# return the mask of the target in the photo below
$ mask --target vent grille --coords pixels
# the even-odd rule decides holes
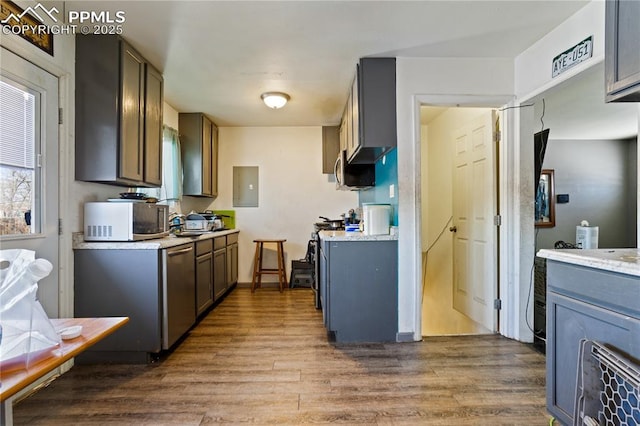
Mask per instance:
[[[92,238],[100,238],[104,239],[111,238],[113,234],[113,229],[111,225],[88,225],[86,231],[86,235]]]
[[[574,424],[600,426],[640,426],[640,366],[625,358],[612,349],[594,341],[584,339],[580,343],[580,354],[574,416]]]

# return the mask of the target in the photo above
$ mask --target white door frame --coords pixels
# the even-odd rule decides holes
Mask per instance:
[[[73,58],[76,50],[69,51],[63,49],[75,46],[74,37],[53,36],[57,47],[56,58],[51,57],[18,37],[3,36],[3,47],[48,72],[58,78],[58,103],[62,111],[62,123],[58,128],[58,167],[59,171],[58,180],[58,191],[60,200],[70,200],[69,182],[73,182],[73,141],[72,130],[74,126],[75,107],[73,102],[75,89],[73,71],[65,70],[65,64],[73,70]],[[62,221],[63,232],[58,239],[58,276],[59,286],[58,313],[60,317],[73,317],[73,261],[72,238],[69,222],[73,209],[69,203],[58,202],[58,216]]]
[[[500,212],[502,216],[502,225],[498,231],[498,237],[500,241],[498,280],[498,288],[502,303],[502,309],[499,313],[500,334],[513,338],[519,338],[510,331],[519,326],[520,316],[520,310],[519,292],[510,291],[514,281],[512,277],[517,277],[515,251],[509,249],[513,247],[514,239],[517,235],[518,228],[512,222],[514,213],[510,207],[515,207],[519,208],[519,204],[511,200],[513,185],[512,179],[514,166],[513,150],[508,147],[513,143],[513,115],[512,110],[505,110],[500,116],[502,136],[498,151],[498,164],[500,180],[498,184],[498,192],[500,196]],[[421,140],[420,107],[424,105],[430,106],[453,107],[477,107],[498,109],[507,106],[513,106],[513,95],[433,95],[425,94],[423,95],[414,95],[414,132],[413,139],[415,143],[414,152],[421,152],[420,146]],[[420,283],[422,276],[422,263],[418,260],[414,265],[416,272],[414,276],[416,280],[415,287],[414,309],[415,317],[415,336],[421,336],[422,296],[422,287]],[[417,220],[415,234],[421,236],[421,219],[422,209],[420,197],[420,179],[421,168],[420,155],[415,155],[416,191],[415,213]],[[415,253],[421,253],[421,238],[413,240]]]
[[[54,75],[28,61],[1,46],[0,51],[2,58],[2,76],[10,84],[32,93],[35,97],[34,146],[34,185],[32,191],[32,217],[37,227],[25,235],[10,235],[2,236],[2,247],[12,249],[26,249],[35,251],[36,256],[50,260],[54,267],[49,275],[41,280],[38,291],[39,298],[48,315],[52,317],[59,317],[59,282],[58,271],[60,271],[58,226],[59,210],[59,138],[58,124],[59,118],[59,79]]]

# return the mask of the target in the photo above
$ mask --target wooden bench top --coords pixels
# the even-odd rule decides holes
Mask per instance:
[[[121,327],[129,321],[129,317],[110,317],[106,318],[68,318],[51,320],[56,330],[76,325],[82,325],[81,335],[76,338],[68,340],[62,340],[60,346],[52,351],[52,355],[34,364],[30,365],[25,369],[15,369],[7,371],[0,371],[0,401],[4,401],[40,378],[53,370]]]

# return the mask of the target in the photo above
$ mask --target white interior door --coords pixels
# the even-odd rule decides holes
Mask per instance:
[[[497,234],[494,219],[496,209],[495,152],[494,135],[495,111],[488,111],[480,117],[454,131],[453,211],[453,225],[451,229],[454,234],[453,254],[454,258],[453,287],[453,300],[454,308],[490,330],[496,331],[495,322],[494,302],[496,291],[496,272],[497,266],[496,243]]]
[[[38,297],[49,317],[59,317],[58,249],[58,78],[52,75],[2,47],[0,51],[0,137],[2,144],[0,151],[0,240],[2,249],[27,249],[35,251],[37,258],[43,258],[51,262],[54,267],[50,275],[39,282]]]

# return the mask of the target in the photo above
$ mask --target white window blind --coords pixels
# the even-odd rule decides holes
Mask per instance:
[[[15,167],[34,170],[35,127],[34,123],[35,117],[35,96],[25,91],[4,82],[0,80],[0,140],[1,144],[0,155],[0,164]]]

